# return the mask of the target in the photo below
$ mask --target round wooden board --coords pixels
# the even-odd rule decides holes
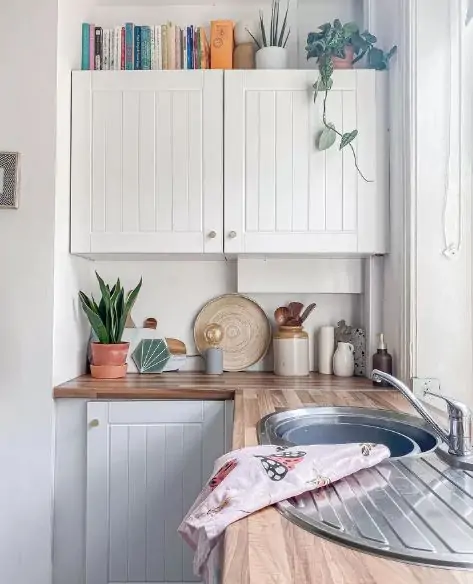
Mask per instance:
[[[237,294],[230,294],[215,298],[205,305],[197,317],[194,326],[194,336],[197,349],[202,355],[209,346],[205,338],[204,333],[207,326],[213,322],[223,327],[224,337],[220,346],[223,350],[225,371],[241,371],[255,364],[265,356],[270,346],[272,337],[272,331],[270,323],[263,309],[254,301],[244,296]]]

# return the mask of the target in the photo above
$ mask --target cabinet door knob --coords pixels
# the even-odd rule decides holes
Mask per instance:
[[[217,235],[216,231],[210,231],[208,235],[208,236],[210,239],[214,239],[218,236]]]
[[[92,428],[100,426],[99,425],[99,421],[98,419],[94,419],[92,420],[91,420],[90,424],[89,424]]]
[[[231,231],[229,232],[229,236],[231,239],[235,239],[237,236],[237,232],[235,231]]]

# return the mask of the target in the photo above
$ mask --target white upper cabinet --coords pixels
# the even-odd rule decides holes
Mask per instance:
[[[223,253],[223,71],[186,71],[106,72],[73,72],[72,113],[72,161],[71,178],[72,220],[71,251],[76,254]]]
[[[332,253],[341,254],[375,254],[388,252],[388,218],[389,198],[388,175],[389,156],[387,134],[387,75],[367,70],[334,72],[334,85],[327,99],[327,118],[341,132],[360,131],[354,144],[359,166],[369,182],[365,182],[357,173],[351,148],[339,151],[338,145],[325,152],[318,151],[316,141],[323,128],[322,120],[323,94],[314,102],[313,86],[318,71],[233,71],[225,73],[225,227],[224,246],[227,253],[300,254]]]

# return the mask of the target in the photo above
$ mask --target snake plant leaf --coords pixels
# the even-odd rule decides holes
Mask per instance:
[[[289,6],[289,1],[286,8],[286,10],[285,15],[278,43],[278,46],[281,47],[284,45],[284,37],[287,25]],[[287,39],[286,42],[287,44]]]
[[[330,125],[324,129],[320,135],[318,142],[318,150],[323,151],[330,149],[335,143],[337,136],[335,129]]]
[[[126,298],[125,305],[125,311],[128,313],[126,314],[130,313],[135,303],[137,297],[141,289],[142,285],[142,278],[141,278],[139,283],[135,289],[134,290],[129,292]]]
[[[261,10],[259,14],[260,24],[260,28],[261,30],[263,47],[267,47],[268,46],[267,41],[266,31],[264,23],[263,13]]]
[[[341,150],[353,142],[358,135],[358,130],[354,130],[354,131],[347,133],[343,134],[340,145],[339,149]]]
[[[98,281],[102,296],[103,301],[104,299],[106,314],[106,320],[104,324],[109,332],[111,327],[110,318],[110,304],[111,300],[110,289],[105,283],[98,273],[95,272]]]
[[[109,335],[105,326],[100,317],[95,311],[90,308],[90,302],[88,302],[88,299],[84,293],[80,291],[79,295],[83,310],[87,316],[92,327],[100,343],[107,344],[110,342]]]

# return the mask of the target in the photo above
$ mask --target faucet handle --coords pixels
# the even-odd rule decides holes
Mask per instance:
[[[426,388],[423,396],[430,396],[435,397],[441,399],[446,402],[448,408],[449,416],[451,417],[464,419],[465,418],[471,418],[472,413],[467,405],[454,399],[450,398],[438,393],[432,392]]]

